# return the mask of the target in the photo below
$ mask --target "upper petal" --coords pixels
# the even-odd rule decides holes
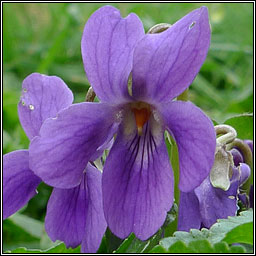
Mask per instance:
[[[23,89],[21,99],[18,105],[18,112],[20,121],[23,128],[25,132],[30,140],[39,133],[40,128],[44,120],[50,117],[55,117],[58,111],[71,105],[73,101],[73,95],[71,91],[63,81],[59,78],[55,76],[50,76],[42,75],[38,73],[33,73],[24,79],[22,86]]]
[[[45,227],[47,233],[53,241],[58,240],[64,241],[67,247],[76,247],[85,240],[91,244],[92,252],[96,252],[106,228],[106,222],[104,218],[102,202],[101,181],[101,172],[89,164],[86,168],[86,173],[84,173],[80,185],[71,189],[62,189],[54,188],[48,203],[45,221]]]
[[[206,57],[210,42],[210,30],[208,16],[208,11],[206,7],[202,7],[191,12],[173,25],[167,30],[161,33],[155,34],[147,34],[142,40],[138,42],[134,52],[134,57],[132,73],[132,95],[139,100],[146,101],[153,103],[168,101],[182,93],[192,82],[199,71]]]
[[[137,129],[132,130],[131,125],[135,126],[135,120],[130,119],[129,123],[124,122],[117,135],[117,137],[104,165],[102,185],[103,187],[103,201],[104,211],[108,226],[114,234],[121,238],[126,238],[132,231],[140,239],[145,240],[154,234],[161,226],[164,222],[167,211],[171,208],[173,201],[173,175],[161,127],[151,118],[145,125],[144,133],[140,136],[137,133]]]
[[[59,112],[57,118],[47,119],[43,124],[40,131],[40,136],[35,137],[32,141],[29,148],[30,156],[30,166],[34,173],[40,177],[46,183],[54,187],[63,188],[71,188],[76,186],[80,183],[83,171],[88,162],[99,146],[101,146],[106,140],[115,120],[115,113],[116,109],[104,103],[79,103],[71,106]]]
[[[165,123],[167,128],[174,137],[178,146],[179,158],[179,164],[180,174],[179,187],[181,191],[186,192],[190,191],[202,183],[202,182],[208,175],[214,162],[216,142],[216,137],[214,127],[211,121],[200,109],[190,102],[176,101],[173,102],[159,105],[158,109]]]
[[[36,189],[41,181],[30,169],[28,163],[28,150],[19,150],[3,155],[3,219],[5,219],[17,211],[27,203],[36,193]]]
[[[128,77],[132,68],[132,61],[134,48],[137,41],[144,36],[144,31],[143,26],[139,18],[133,13],[128,16],[124,19],[120,16],[120,11],[111,6],[104,6],[91,15],[85,26],[82,39],[81,46],[84,68],[91,85],[99,98],[103,102],[120,102],[129,99],[128,88]]]

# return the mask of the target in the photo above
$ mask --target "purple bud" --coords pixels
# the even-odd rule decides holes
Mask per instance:
[[[240,186],[246,182],[249,177],[251,173],[251,169],[250,168],[247,164],[243,163],[242,162],[238,168],[240,168],[240,176],[241,174],[240,178],[239,183]]]
[[[238,149],[234,148],[233,147],[230,151],[233,157],[234,165],[236,166],[240,165],[238,164],[244,162],[243,156],[242,155]]]
[[[253,141],[251,140],[244,140],[244,141],[250,148],[253,154]]]

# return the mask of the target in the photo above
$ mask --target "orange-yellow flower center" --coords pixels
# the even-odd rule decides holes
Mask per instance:
[[[145,123],[149,120],[151,113],[149,105],[145,103],[141,102],[135,104],[133,104],[131,109],[134,114],[137,128],[139,136],[140,135],[142,134],[143,127]]]

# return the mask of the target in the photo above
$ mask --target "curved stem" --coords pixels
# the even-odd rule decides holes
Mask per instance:
[[[224,134],[216,139],[217,145],[224,145],[233,142],[237,136],[237,134],[236,130],[232,127],[228,125],[223,125],[224,124],[220,125],[216,125],[215,127],[216,135]]]

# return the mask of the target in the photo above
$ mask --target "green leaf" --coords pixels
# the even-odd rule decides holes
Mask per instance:
[[[223,123],[231,126],[237,131],[237,137],[240,139],[249,139],[253,140],[253,114],[244,114],[243,115],[239,115],[229,118]]]
[[[11,221],[31,235],[37,238],[41,239],[44,229],[44,225],[43,223],[39,221],[24,215],[19,213],[16,213],[10,217],[9,218]]]
[[[253,244],[253,224],[254,223],[250,222],[238,226],[230,231],[231,232],[228,232],[223,240],[229,244],[236,243],[240,243]]]
[[[194,252],[192,248],[188,248],[185,243],[181,241],[177,241],[177,242],[170,246],[168,250],[167,251],[167,252],[172,253],[192,253]]]
[[[166,131],[165,135],[166,139],[167,140],[165,140],[168,152],[169,158],[170,159],[174,175],[174,201],[176,205],[177,206],[179,202],[179,190],[178,186],[179,182],[179,160],[178,149],[177,145],[175,141],[170,134]],[[169,212],[169,213],[176,217],[164,228],[165,232],[165,236],[171,236],[177,229],[177,210],[174,204],[172,208]]]
[[[166,251],[170,252],[170,247],[172,250],[171,252],[176,252],[176,249],[181,248],[184,253],[188,252],[188,250],[197,252],[205,250],[204,252],[213,252],[213,245],[218,243],[222,241],[233,243],[252,243],[252,233],[253,229],[252,225],[253,217],[253,211],[251,210],[241,212],[240,216],[228,217],[228,219],[221,219],[216,222],[210,229],[203,228],[201,231],[196,229],[191,229],[190,232],[176,231],[172,237],[168,237],[160,240],[159,245],[163,247]],[[242,236],[246,231],[248,235]],[[208,245],[208,242],[211,246],[211,249]],[[198,244],[197,243],[198,241],[202,241]],[[236,238],[236,231],[238,232]],[[205,240],[207,242],[201,242]],[[186,246],[185,248],[184,243]]]
[[[149,252],[152,248],[158,244],[162,236],[163,231],[162,228],[159,231],[149,239],[145,241],[142,241],[137,238],[136,237],[133,233],[126,239],[123,242],[120,246],[114,253],[145,253]]]
[[[20,247],[13,250],[10,250],[4,252],[6,253],[42,253],[42,252],[41,250],[33,249],[28,249],[24,247]]]
[[[167,252],[162,246],[158,245],[154,247],[150,252],[151,253],[167,253]]]
[[[80,253],[80,246],[77,247],[73,249],[74,248],[69,248],[67,249],[64,243],[60,243],[60,244],[52,248],[42,251],[44,253]]]
[[[230,246],[225,242],[221,242],[217,243],[213,246],[210,244],[208,240],[196,240],[198,241],[193,241],[188,244],[188,245],[185,243],[181,241],[177,241],[166,250],[166,249],[159,245],[153,248],[150,252],[151,253],[245,253],[246,251],[244,247],[239,245],[234,246]]]
[[[253,211],[251,208],[250,210],[244,211],[241,212],[239,216],[228,217],[227,219],[221,219],[216,222],[210,229],[210,239],[212,243],[215,243],[220,241],[224,239],[227,233],[239,226],[246,223],[252,223],[253,221]]]
[[[49,249],[45,250],[32,249],[28,249],[24,247],[22,247],[15,249],[11,251],[9,250],[4,253],[44,253],[42,254],[49,253],[80,253],[80,246],[76,248],[72,249],[72,248],[67,249],[64,243],[59,243],[58,245]]]
[[[135,238],[135,236],[133,232],[129,237],[125,239],[116,251],[113,252],[116,253],[125,253],[130,246],[132,242]]]
[[[8,218],[9,219],[4,220],[3,223],[3,235],[2,233],[3,241],[3,249],[4,251],[9,250],[11,250],[21,246],[24,246],[28,248],[39,248],[39,244],[40,240],[25,231],[20,227],[15,224]]]

